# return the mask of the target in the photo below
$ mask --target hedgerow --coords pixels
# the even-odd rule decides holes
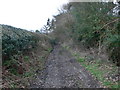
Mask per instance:
[[[9,26],[1,25],[3,26],[2,28],[3,32],[2,39],[2,57],[3,63],[7,60],[9,60],[13,55],[26,52],[27,51],[29,51],[37,46],[37,43],[39,40],[37,36],[38,35],[35,35],[27,31],[20,29],[19,29]]]

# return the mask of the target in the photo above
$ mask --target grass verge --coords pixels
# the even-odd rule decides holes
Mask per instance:
[[[115,65],[107,64],[108,65],[104,64],[104,62],[98,60],[94,60],[90,62],[89,62],[84,58],[77,56],[76,57],[77,61],[89,71],[92,75],[96,77],[96,79],[100,81],[103,85],[104,86],[108,88],[120,88],[119,84],[118,83],[120,83],[120,82],[118,82],[118,77],[117,80],[115,76],[114,78],[115,73],[116,75],[117,73],[116,69],[117,71],[118,69]]]
[[[81,65],[87,69],[85,70],[88,70],[99,82],[100,80],[100,83],[104,86],[102,87],[109,88],[120,88],[120,81],[118,80],[119,78],[118,67],[114,64],[110,62],[105,63],[107,62],[103,60],[93,60],[89,61],[85,58],[87,57],[81,57],[80,53],[75,51],[76,50],[73,50],[70,46],[66,45],[66,46],[64,45],[63,47],[71,52],[72,54]]]

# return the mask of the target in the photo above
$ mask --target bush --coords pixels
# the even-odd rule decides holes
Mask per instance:
[[[53,47],[58,44],[58,41],[55,37],[54,39],[50,39],[50,43],[52,46]]]
[[[39,40],[37,36],[27,31],[11,27],[7,26],[4,26],[3,24],[3,29],[2,44],[2,57],[3,63],[5,60],[9,60],[11,57],[12,56],[21,52],[22,53],[24,53],[26,50],[27,52],[33,48],[35,48],[37,45],[37,43]]]
[[[111,60],[119,66],[120,66],[120,60],[119,62],[120,56],[120,36],[118,35],[111,35],[107,40],[107,45],[108,45],[107,49],[109,58]]]
[[[108,55],[109,55],[109,59],[113,60],[113,62],[117,63],[118,66],[120,64],[119,62],[120,56],[119,58],[120,53],[119,48],[120,50],[120,35],[119,37],[120,31],[120,21],[119,17],[114,17],[110,15],[106,14],[113,8],[114,8],[114,4],[112,3],[107,3],[97,2],[93,3],[89,2],[84,3],[82,2],[78,3],[72,2],[68,4],[69,7],[69,4],[72,8],[67,10],[69,11],[63,14],[60,14],[61,17],[57,16],[60,18],[56,18],[56,21],[60,21],[61,20],[63,21],[63,16],[65,21],[68,18],[69,18],[69,21],[72,21],[72,19],[74,23],[70,24],[70,27],[64,26],[64,24],[62,23],[60,27],[59,32],[57,31],[58,27],[56,27],[56,35],[60,34],[62,36],[58,38],[61,38],[61,41],[63,41],[69,37],[71,37],[72,38],[69,38],[73,40],[75,44],[82,44],[86,47],[88,48],[91,47],[97,47],[97,48],[101,47],[101,50],[105,42],[106,43],[104,47],[106,47]],[[65,17],[64,18],[64,14],[70,14],[68,15],[72,17]],[[65,23],[69,25],[70,22]],[[67,34],[66,36],[65,34],[65,30]],[[62,37],[64,36],[68,37],[66,38]],[[65,29],[66,27],[67,29],[67,30]],[[60,22],[58,25],[59,26]],[[70,32],[72,33],[69,33]]]

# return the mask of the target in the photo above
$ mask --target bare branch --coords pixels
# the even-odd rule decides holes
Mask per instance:
[[[111,21],[103,26],[100,30],[107,26],[108,26],[108,25],[120,20],[119,18],[117,19],[116,19],[112,21]]]

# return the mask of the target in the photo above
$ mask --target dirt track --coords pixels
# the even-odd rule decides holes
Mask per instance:
[[[34,84],[33,82],[31,86],[33,88],[66,88],[64,87],[71,88],[100,88],[100,84],[91,76],[89,72],[84,69],[72,56],[69,52],[61,47],[62,46],[56,45],[54,49],[49,56],[47,62],[46,60],[46,65],[44,70],[39,72],[39,74],[36,78],[36,80],[34,80]]]

